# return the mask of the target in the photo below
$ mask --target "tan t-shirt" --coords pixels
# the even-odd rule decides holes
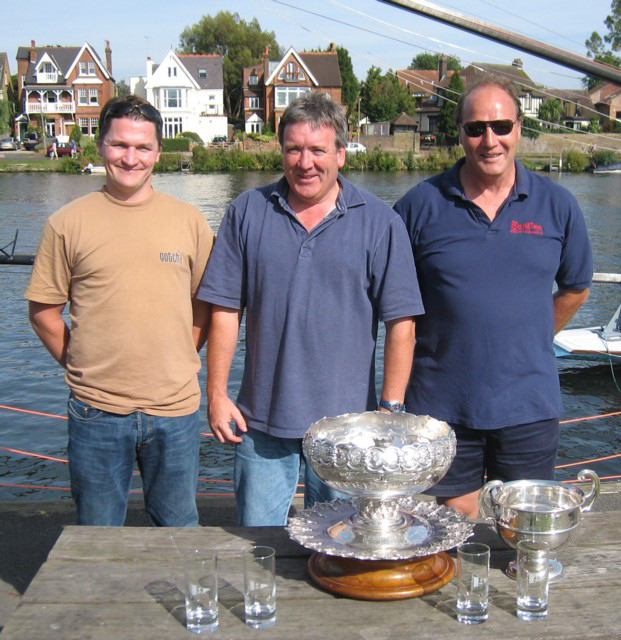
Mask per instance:
[[[196,208],[157,191],[141,203],[125,203],[114,199],[102,190],[73,201],[50,216],[44,228],[26,297],[32,301],[48,304],[70,303],[71,334],[67,352],[66,381],[77,398],[106,411],[123,414],[139,411],[155,415],[177,416],[190,414],[199,407],[200,391],[197,376],[200,360],[192,339],[192,298],[200,283],[214,240],[214,235],[203,215]]]

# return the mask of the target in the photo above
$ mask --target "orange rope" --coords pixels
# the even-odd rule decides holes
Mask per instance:
[[[558,469],[585,464],[596,462],[603,461],[619,457],[621,457],[621,453],[608,456],[579,462],[568,463],[554,467]]]
[[[0,409],[10,410],[18,412],[28,413],[30,414],[66,420],[69,419],[65,416],[61,416],[53,414],[44,413],[20,408],[12,407],[4,405],[0,405]]]
[[[618,412],[614,412],[606,414],[592,416],[572,419],[560,421],[560,424],[567,424],[576,422],[592,420],[600,418],[610,417],[614,416],[621,415],[621,411],[616,411]]]

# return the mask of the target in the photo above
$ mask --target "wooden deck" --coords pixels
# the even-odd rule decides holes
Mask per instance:
[[[534,638],[573,640],[621,638],[621,513],[614,511],[586,514],[570,542],[559,550],[558,557],[567,567],[564,579],[550,588],[550,613],[546,621],[526,623],[515,618],[515,584],[501,572],[513,554],[486,525],[477,524],[474,538],[492,545],[489,621],[471,628],[457,623],[453,610],[455,590],[454,581],[433,594],[409,600],[386,602],[367,602],[339,597],[323,591],[310,582],[305,568],[309,552],[291,541],[282,528],[205,527],[193,529],[66,527],[2,632],[2,640],[41,638],[47,640],[171,639],[196,637],[184,628],[182,586],[179,563],[170,534],[180,545],[195,544],[224,550],[220,563],[220,627],[210,637],[214,639],[256,637],[293,640],[328,638],[364,640],[481,638],[505,639]],[[234,551],[249,543],[268,544],[277,548],[277,626],[258,632],[245,627],[239,586],[240,571]]]

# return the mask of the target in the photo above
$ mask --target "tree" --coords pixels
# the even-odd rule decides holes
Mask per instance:
[[[593,31],[590,37],[585,42],[588,57],[600,62],[621,68],[621,57],[614,54],[621,49],[621,0],[612,0],[611,5],[611,14],[607,16],[604,22],[609,32],[602,38],[598,32]],[[591,90],[600,80],[590,76],[586,76],[582,80],[583,86]],[[605,44],[611,45],[611,49],[606,49]]]
[[[116,83],[116,95],[120,97],[126,97],[130,92],[130,88],[123,78]]]
[[[437,126],[438,132],[444,134],[445,140],[449,143],[456,143],[459,136],[458,128],[454,121],[454,114],[457,102],[461,94],[464,90],[464,84],[459,75],[459,71],[455,71],[451,77],[447,89],[442,91],[444,99],[440,109],[440,113],[438,117]]]
[[[538,120],[532,119],[534,118],[524,117],[522,127],[522,135],[527,138],[536,139],[540,136],[542,129],[541,125]]]
[[[549,98],[542,102],[539,108],[538,115],[539,119],[551,124],[551,128],[556,128],[553,126],[558,124],[560,118],[563,113],[563,106],[561,101],[557,98]]]
[[[14,114],[13,106],[11,102],[7,100],[0,100],[0,133],[6,133],[10,132],[13,128],[13,112]]]
[[[360,92],[360,83],[354,74],[352,62],[347,49],[338,45],[337,52],[338,60],[342,83],[342,101],[347,107],[348,119],[354,112],[355,108]]]
[[[238,14],[220,10],[215,16],[204,16],[195,24],[183,30],[180,36],[179,52],[189,54],[219,54],[223,56],[224,98],[226,112],[230,118],[235,119],[241,115],[242,101],[242,72],[243,68],[260,62],[265,49],[269,47],[270,59],[280,60],[282,54],[273,32],[263,32],[256,18],[249,22],[241,19]]]
[[[412,115],[415,111],[415,101],[407,88],[401,84],[396,76],[391,70],[385,75],[381,75],[381,68],[372,66],[368,71],[366,80],[362,84],[360,93],[361,99],[361,109],[372,122],[392,121],[402,112]]]
[[[440,54],[425,52],[417,55],[413,58],[411,63],[408,68],[411,70],[439,70],[439,60]],[[459,71],[461,68],[459,59],[452,57],[448,57],[447,70]]]

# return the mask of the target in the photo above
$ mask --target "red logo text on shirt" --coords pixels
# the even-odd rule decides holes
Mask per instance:
[[[544,231],[543,226],[536,224],[533,222],[518,223],[517,221],[513,220],[511,222],[511,233],[524,234],[539,235],[543,235]]]

